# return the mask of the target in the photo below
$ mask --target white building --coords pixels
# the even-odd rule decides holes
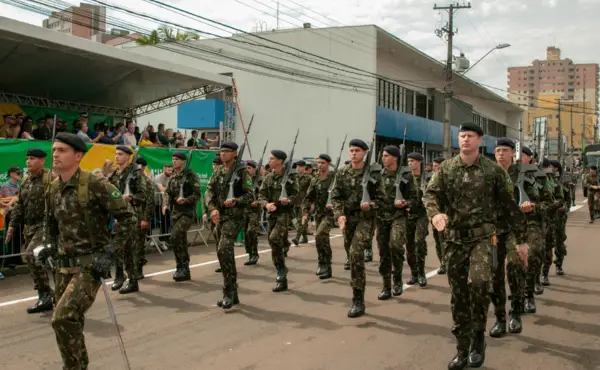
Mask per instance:
[[[429,156],[441,152],[444,102],[441,92],[444,85],[444,65],[374,25],[315,29],[306,24],[305,28],[236,35],[231,38],[209,39],[178,44],[170,43],[153,46],[137,46],[134,41],[117,46],[133,52],[221,74],[231,74],[237,85],[243,118],[246,124],[254,113],[255,119],[249,138],[253,154],[261,150],[265,140],[269,140],[268,150],[278,148],[289,151],[296,129],[300,129],[295,157],[312,157],[326,151],[335,158],[345,135],[370,141],[377,120],[378,147],[384,143],[397,143],[402,139],[405,125],[410,150],[416,150],[425,142]],[[457,128],[462,122],[475,121],[484,129],[486,150],[491,153],[496,136],[518,137],[518,125],[522,115],[522,109],[466,77],[456,74],[453,85],[455,96],[452,109],[452,146],[457,147]],[[177,107],[137,119],[142,125],[163,123],[174,128],[178,120]],[[242,141],[243,129],[236,123],[235,131],[238,143]],[[282,69],[294,74],[281,73]],[[178,127],[184,125],[179,118]]]

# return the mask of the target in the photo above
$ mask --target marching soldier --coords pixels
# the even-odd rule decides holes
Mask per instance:
[[[421,173],[421,165],[424,158],[420,153],[413,152],[408,154],[408,165],[412,171],[412,175],[418,194],[418,201],[410,207],[407,225],[408,229],[407,238],[407,258],[409,266],[411,270],[411,277],[407,282],[408,285],[413,285],[418,283],[421,288],[427,286],[427,279],[425,275],[425,262],[427,254],[427,244],[426,240],[429,224],[425,208],[422,201],[423,191],[421,187],[421,177],[426,175]]]
[[[303,220],[302,205],[306,196],[306,194],[313,178],[310,174],[306,173],[307,163],[303,160],[296,161],[296,169],[298,174],[296,178],[299,186],[299,193],[296,200],[296,203],[294,212],[296,220],[296,237],[292,239],[292,243],[295,245],[308,243],[307,233],[308,223],[308,219],[306,219],[306,224]]]
[[[589,168],[589,171],[585,178],[584,185],[587,188],[588,206],[590,218],[589,224],[593,223],[595,219],[596,205],[595,194],[600,192],[600,184],[598,181],[598,174],[597,176],[598,167],[594,165]]]
[[[271,171],[268,175],[264,177],[259,193],[259,198],[258,202],[260,206],[268,211],[268,239],[272,252],[272,260],[277,271],[276,286],[272,289],[274,293],[288,290],[287,273],[287,269],[285,263],[285,251],[288,240],[288,232],[289,218],[293,211],[294,203],[299,192],[298,183],[291,174],[288,182],[284,184],[288,197],[280,199],[282,188],[282,184],[285,168],[283,163],[287,158],[287,154],[280,150],[272,150],[269,157],[269,164]],[[286,165],[290,166],[293,164],[289,163]],[[290,163],[293,158],[289,158]]]
[[[378,189],[376,202],[378,206],[377,213],[377,239],[380,257],[379,272],[383,280],[383,287],[381,293],[378,297],[379,300],[387,300],[394,296],[402,295],[403,289],[402,274],[407,234],[407,223],[408,209],[414,207],[419,201],[417,188],[410,173],[403,174],[404,181],[399,184],[404,200],[396,200],[396,189],[395,185],[399,163],[398,159],[401,155],[399,148],[395,146],[387,146],[383,148],[382,161],[385,169],[382,173],[382,178]]]
[[[25,241],[22,246],[23,258],[33,279],[35,289],[38,293],[38,299],[35,304],[27,308],[27,313],[36,313],[53,310],[53,293],[49,285],[48,275],[42,266],[36,263],[33,253],[34,249],[44,244],[44,236],[45,203],[47,199],[45,194],[52,180],[50,170],[44,169],[45,161],[47,155],[42,149],[32,148],[26,152],[26,164],[29,175],[23,179],[17,196],[17,200],[14,204],[6,236],[5,243],[9,243],[20,224],[25,223],[24,237]]]
[[[362,189],[361,183],[364,171],[371,171],[371,165],[365,163],[365,156],[370,147],[362,140],[354,139],[349,142],[349,152],[351,163],[339,170],[334,188],[331,193],[334,216],[344,233],[345,242],[349,244],[349,260],[351,272],[351,284],[353,291],[352,306],[348,313],[348,317],[355,318],[364,315],[365,311],[364,295],[366,284],[365,261],[365,250],[368,246],[373,232],[374,202],[366,203],[361,203]],[[375,199],[376,191],[379,181],[379,176],[375,175],[375,182],[369,182],[368,191],[371,199]]]
[[[332,260],[332,251],[330,241],[330,231],[333,224],[333,214],[331,205],[327,204],[329,193],[329,188],[334,178],[334,174],[329,172],[329,167],[331,164],[331,157],[327,154],[320,154],[317,160],[317,177],[312,178],[304,203],[302,220],[307,222],[310,214],[314,211],[316,223],[315,236],[315,241],[318,257],[318,266],[316,274],[320,279],[328,279],[332,277],[332,270],[331,266]]]
[[[141,172],[141,177],[146,186],[146,199],[144,204],[145,208],[145,211],[141,207],[140,212],[145,212],[145,218],[147,222],[140,221],[139,245],[137,260],[137,274],[138,280],[144,279],[143,266],[147,264],[147,261],[145,257],[146,253],[146,241],[147,237],[151,231],[151,225],[153,216],[155,195],[155,187],[154,183],[150,177],[146,175],[147,162],[143,157],[138,157],[136,162]],[[142,221],[144,218],[141,217]]]
[[[218,167],[211,177],[206,190],[206,203],[208,207],[209,216],[218,229],[219,239],[217,253],[224,280],[223,289],[223,298],[216,303],[224,309],[228,309],[239,302],[237,287],[237,273],[235,261],[234,244],[237,236],[244,222],[244,215],[247,206],[253,201],[252,188],[252,179],[246,168],[235,169],[238,146],[235,142],[226,141],[221,144],[220,155],[223,165]],[[229,194],[230,182],[233,181],[233,194]],[[228,199],[229,195],[233,195],[233,199]],[[231,171],[238,171],[237,175]],[[229,176],[231,180],[227,181]]]
[[[423,201],[433,225],[440,232],[445,231],[448,260],[448,278],[451,289],[451,307],[454,324],[452,330],[457,340],[457,353],[447,366],[449,370],[463,369],[468,365],[472,367],[480,367],[485,359],[485,333],[489,300],[489,289],[492,278],[493,249],[492,242],[498,209],[509,222],[509,228],[515,235],[518,255],[521,260],[527,260],[526,227],[523,216],[513,197],[513,185],[507,173],[499,165],[480,155],[478,149],[482,141],[483,131],[479,126],[473,123],[462,124],[459,130],[459,139],[460,154],[444,161],[439,170],[435,172],[424,194]]]
[[[258,205],[258,203],[254,200],[250,205],[250,207],[246,213],[243,228],[245,232],[244,239],[246,253],[248,254],[249,258],[243,265],[254,265],[259,261],[258,246],[258,235],[262,213],[262,209]],[[251,178],[258,176],[259,186],[253,194],[253,198],[258,200],[258,192],[262,181],[260,171],[257,167],[257,163],[249,159],[246,163],[247,169]]]
[[[440,267],[438,270],[438,274],[442,275],[446,274],[447,264],[447,257],[445,251],[445,243],[443,237],[443,233],[438,232],[434,227],[433,230],[433,235],[435,243],[436,252],[438,259],[440,262]],[[432,172],[436,172],[444,161],[444,157],[437,157],[433,159],[432,166]]]
[[[216,227],[211,218],[210,223],[210,228],[213,235],[215,239],[215,249],[218,253],[218,243],[219,237]],[[217,170],[218,167],[222,165],[222,161],[220,155],[216,155],[213,159],[212,163],[213,171],[213,175]],[[203,222],[207,222],[209,214],[207,205],[206,201],[206,197],[204,197],[204,208],[203,206],[204,213],[203,218]],[[217,266],[215,270],[216,273],[221,273],[222,271],[221,267]]]
[[[56,273],[55,297],[56,305],[52,318],[52,324],[65,369],[87,369],[89,361],[83,333],[85,314],[94,302],[97,292],[101,285],[101,280],[109,276],[118,251],[125,248],[137,224],[135,213],[118,189],[110,183],[79,168],[80,161],[87,150],[86,144],[78,136],[68,133],[58,133],[53,144],[53,166],[59,177],[52,182],[49,191],[49,210],[48,229],[50,240],[58,242],[51,248],[43,249],[38,255],[38,260],[46,262],[53,255],[57,255],[55,263]],[[118,221],[119,227],[112,241],[108,227],[111,216]]]
[[[556,267],[556,271],[557,275],[565,275],[562,266],[567,252],[565,243],[566,239],[566,225],[569,211],[571,204],[571,194],[569,181],[564,181],[562,165],[557,160],[552,160],[551,163],[555,175],[556,175],[555,179],[562,189],[564,201],[564,205],[559,208],[557,216],[556,245],[554,253],[556,258],[554,262]]]
[[[184,152],[179,151],[174,153],[172,158],[174,173],[170,178],[164,193],[164,197],[162,213],[165,215],[168,208],[172,207],[171,211],[173,228],[171,232],[170,241],[176,261],[176,271],[173,276],[173,281],[180,282],[190,280],[191,276],[189,265],[190,259],[188,248],[187,234],[193,223],[196,209],[196,205],[201,196],[201,191],[199,181],[197,175],[191,170],[185,167],[187,156]]]
[[[120,251],[117,262],[116,271],[116,276],[111,290],[118,290],[122,294],[127,294],[139,291],[138,278],[138,264],[145,247],[144,243],[140,243],[140,233],[144,231],[148,228],[148,216],[146,206],[147,196],[147,186],[142,177],[136,163],[130,163],[130,159],[133,152],[128,146],[117,146],[115,153],[115,161],[119,168],[112,175],[109,180],[114,186],[118,188],[122,195],[124,200],[128,201],[132,206],[140,223],[131,236],[131,242],[128,247]],[[123,268],[124,263],[128,278],[127,284],[123,287],[125,278]],[[114,226],[118,229],[118,223]]]
[[[543,286],[549,286],[550,284],[548,276],[550,268],[552,264],[552,253],[558,246],[560,236],[559,232],[560,226],[560,216],[566,206],[561,182],[555,177],[553,170],[551,169],[552,165],[548,159],[543,159],[543,168],[552,170],[547,176],[548,185],[552,190],[554,198],[554,203],[548,212],[548,216],[546,232],[546,243],[544,251],[542,273],[541,282]]]

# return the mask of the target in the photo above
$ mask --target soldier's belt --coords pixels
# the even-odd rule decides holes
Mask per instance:
[[[493,233],[496,229],[493,224],[484,224],[480,226],[467,229],[456,229],[448,230],[446,236],[452,239],[472,239],[487,236]]]
[[[94,261],[96,254],[88,254],[90,255],[85,255],[74,257],[67,258],[63,257],[59,257],[56,262],[56,267],[61,268],[71,268],[92,265]]]

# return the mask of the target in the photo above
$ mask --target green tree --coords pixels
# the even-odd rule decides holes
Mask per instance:
[[[191,32],[181,32],[167,26],[163,25],[158,28],[157,30],[153,30],[150,35],[144,35],[135,40],[138,45],[155,45],[160,43],[164,43],[176,41],[184,41],[197,40],[200,38],[198,34]]]

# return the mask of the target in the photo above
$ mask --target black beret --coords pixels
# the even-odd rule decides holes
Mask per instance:
[[[225,141],[221,144],[220,148],[223,149],[229,149],[235,151],[237,151],[239,147],[235,142],[229,141]]]
[[[391,155],[398,158],[399,156],[400,158],[400,151],[398,147],[393,145],[388,145],[383,148],[383,151],[386,152]]]
[[[312,164],[311,163],[307,163],[306,165],[306,169],[312,169]]]
[[[246,162],[246,166],[249,166],[255,168],[257,167],[257,163],[255,161],[251,160],[247,160]]]
[[[218,155],[214,157],[212,163],[215,164],[221,165],[222,163],[222,159],[221,161],[220,155],[219,157]]]
[[[527,155],[528,156],[533,156],[533,152],[528,147],[524,146],[522,146],[521,149],[522,153]]]
[[[147,165],[147,161],[142,157],[138,157],[136,160],[136,164],[142,165],[142,166],[146,167]]]
[[[133,152],[128,146],[122,145],[118,145],[116,148],[116,150],[118,150],[128,154],[128,155],[132,155],[133,153]]]
[[[347,165],[351,163],[351,160],[346,160],[345,163]]]
[[[303,160],[299,160],[296,162],[296,166],[306,166],[306,162]]]
[[[55,140],[63,143],[72,147],[75,151],[84,153],[88,150],[86,145],[84,141],[79,137],[75,134],[65,132],[61,132],[56,135]]]
[[[180,151],[176,152],[171,156],[177,158],[184,161],[188,158],[187,157],[186,153]]]
[[[512,148],[514,151],[515,147],[515,142],[512,140],[508,138],[504,137],[500,138],[498,138],[496,142],[496,147],[503,146]]]
[[[419,161],[423,161],[424,158],[423,157],[420,153],[416,152],[412,152],[407,155],[408,158],[413,159]]]
[[[433,162],[440,164],[443,163],[444,159],[443,157],[437,157],[433,159]]]
[[[557,168],[561,168],[562,167],[560,163],[556,160],[550,160],[550,165]]]
[[[325,161],[330,162],[332,161],[331,157],[327,154],[321,154],[317,157],[320,159]]]
[[[287,159],[287,155],[284,151],[280,150],[272,150],[271,153],[274,157],[280,160],[284,161]]]
[[[352,139],[349,143],[349,147],[358,147],[364,150],[369,150],[367,143],[360,139]]]
[[[32,148],[27,151],[26,156],[28,157],[43,158],[47,157],[47,153],[40,149],[36,148]]]
[[[542,166],[545,167],[546,167],[550,166],[550,162],[547,158],[543,158],[542,162]]]
[[[478,136],[483,136],[483,130],[476,124],[472,122],[465,122],[460,126],[459,131],[462,132],[467,131],[471,131],[477,133]]]
[[[593,165],[589,167],[591,168],[589,169],[593,170],[597,170],[597,166],[595,165]]]

